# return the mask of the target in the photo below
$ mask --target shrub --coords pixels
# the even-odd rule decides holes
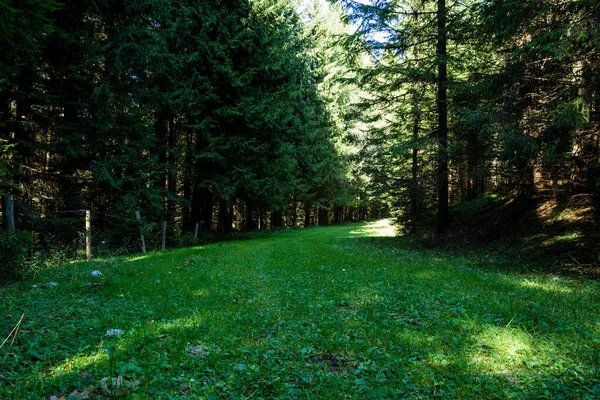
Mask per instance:
[[[28,232],[19,232],[16,234],[11,234],[0,228],[0,284],[4,284],[18,280],[22,277],[24,264],[27,256],[33,246],[32,235]]]
[[[501,206],[505,199],[494,195],[487,195],[487,196],[467,201],[461,202],[451,207],[451,213],[453,218],[460,223],[473,223],[474,218]]]
[[[178,247],[183,248],[187,247],[191,247],[208,244],[214,240],[213,234],[206,232],[198,232],[198,238],[194,238],[193,234],[186,234],[179,237]]]

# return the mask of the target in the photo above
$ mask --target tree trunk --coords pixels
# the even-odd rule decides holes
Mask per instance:
[[[448,132],[447,109],[447,56],[446,7],[445,0],[438,0],[437,5],[437,26],[438,30],[437,35],[438,79],[438,96],[437,100],[438,112],[438,169],[437,173],[438,177],[437,189],[438,193],[438,208],[437,212],[438,222],[437,229],[438,233],[442,233],[448,230],[449,224],[448,191],[448,153],[447,144]]]
[[[227,223],[229,233],[230,232],[234,230],[235,209],[234,203],[236,202],[234,201],[233,201],[229,203],[228,214],[227,213],[228,217]]]
[[[259,206],[257,215],[258,223],[258,229],[260,230],[265,229],[267,228],[266,219],[266,212],[261,206],[260,208]]]
[[[184,169],[183,184],[183,191],[184,203],[182,211],[182,232],[186,232],[191,231],[191,227],[196,222],[192,223],[190,211],[190,202],[192,195],[193,172],[192,170],[194,158],[193,149],[193,133],[191,127],[190,129],[191,121],[188,117],[188,126],[186,130],[186,144],[183,169]]]
[[[167,184],[167,189],[170,196],[167,199],[167,217],[170,223],[174,223],[175,209],[175,203],[173,199],[177,194],[176,171],[176,159],[175,155],[176,139],[176,128],[175,117],[171,114],[169,120],[168,143],[168,148],[167,169],[168,167],[167,176],[168,181]]]
[[[324,208],[319,208],[318,215],[318,225],[321,226],[328,226],[329,224],[329,212],[328,208],[322,207]]]
[[[333,222],[334,224],[338,224],[342,221],[343,207],[338,205],[337,204],[334,208]]]
[[[12,116],[11,113],[11,102],[12,100],[8,92],[2,92],[0,95],[0,138],[7,140],[9,137],[10,128]]]
[[[283,225],[283,212],[281,211],[278,211],[271,213],[271,227],[274,228],[281,228]]]
[[[199,223],[202,231],[210,231],[212,227],[213,201],[213,195],[209,188],[199,186],[203,183],[212,167],[209,163],[205,162],[201,159],[195,160],[191,207],[191,227],[195,227],[195,223]],[[208,145],[208,140],[199,133],[197,133],[193,156],[202,154]]]
[[[419,92],[419,83],[414,84],[414,91],[412,100],[413,116],[412,139],[412,149],[411,172],[411,182],[409,194],[410,200],[410,207],[409,211],[411,224],[414,224],[414,221],[419,212],[419,203],[418,199],[419,191],[418,172],[419,174],[418,152],[419,154],[418,144],[420,129],[421,116],[420,109],[420,100],[421,96]],[[419,47],[418,43],[415,47],[415,58],[416,62],[415,67],[419,67]],[[419,20],[419,15],[417,12],[414,19]],[[420,35],[417,38],[417,43],[421,41]]]
[[[307,202],[306,204],[305,202],[304,224],[304,227],[309,227],[311,224],[311,208],[312,208],[311,204]]]
[[[297,211],[297,201],[295,195],[292,200],[291,211],[291,219],[290,224],[292,227],[296,227],[297,225],[298,214]]]
[[[532,198],[533,194],[535,193],[534,176],[535,171],[533,166],[531,162],[525,162],[519,169],[519,181],[517,194],[517,198],[522,201],[526,201]]]
[[[417,110],[415,112],[413,124],[413,142],[412,155],[411,176],[410,199],[410,214],[412,220],[419,213],[418,201],[418,153],[417,142],[419,137],[420,125],[420,116]],[[417,95],[415,93],[415,107],[418,107]]]
[[[160,144],[158,158],[161,170],[160,181],[160,186],[163,190],[168,191],[168,177],[169,173],[168,160],[168,125],[167,118],[162,110],[155,111],[154,119],[154,134],[157,141]],[[167,196],[164,195],[163,212],[165,216],[168,212]]]
[[[419,212],[419,205],[418,196],[419,192],[418,171],[419,173],[418,154],[419,151],[417,146],[420,130],[420,122],[419,101],[416,87],[413,102],[414,113],[413,118],[413,135],[411,171],[410,200],[410,217],[411,231],[414,227],[415,221]]]
[[[246,212],[245,231],[249,232],[255,229],[256,229],[257,225],[254,218],[254,209],[251,203],[252,202],[247,201],[245,202],[246,208]]]
[[[226,233],[231,232],[232,228],[232,220],[233,222],[232,216],[231,207],[225,199],[220,199],[219,202],[218,218],[217,227],[217,231],[219,235],[223,235]]]
[[[197,187],[193,190],[192,197],[192,208],[191,212],[193,224],[200,223],[200,230],[205,231],[210,231],[212,226],[213,202],[213,195],[208,188],[201,187]]]

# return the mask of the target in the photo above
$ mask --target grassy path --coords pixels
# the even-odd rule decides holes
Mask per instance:
[[[154,254],[67,265],[58,270],[45,271],[34,280],[0,289],[0,342],[8,335],[24,313],[19,330],[0,349],[0,398],[138,398],[192,399],[197,398],[303,398],[310,399],[369,398],[600,398],[600,286],[594,282],[581,282],[546,276],[526,276],[488,272],[466,259],[413,250],[401,239],[392,238],[393,231],[383,222],[258,235],[253,239]],[[108,329],[120,329],[123,333],[117,337],[105,336]],[[101,270],[103,277],[90,277],[91,270]],[[45,287],[47,281],[57,281],[57,287]]]

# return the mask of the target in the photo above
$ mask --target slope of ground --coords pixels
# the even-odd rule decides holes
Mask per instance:
[[[62,269],[42,272],[31,281],[0,289],[0,340],[6,338],[0,349],[0,398],[175,398],[256,398],[597,398],[600,394],[600,295],[597,283],[542,275],[521,275],[485,271],[471,259],[411,249],[405,240],[393,238],[393,230],[384,222],[300,230],[170,252],[65,265]],[[95,269],[103,275],[90,276]]]
[[[525,270],[538,270],[551,273],[600,279],[600,201],[591,194],[582,194],[556,195],[549,191],[540,193],[528,202],[520,202],[514,199],[507,201],[497,198],[484,198],[462,203],[453,210],[454,218],[452,230],[434,243],[430,237],[420,242],[426,248],[436,247],[446,252],[470,253],[471,257],[492,257],[510,269]]]

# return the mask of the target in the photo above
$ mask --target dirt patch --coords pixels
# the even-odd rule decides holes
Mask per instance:
[[[357,309],[357,305],[354,303],[349,302],[345,301],[343,301],[338,304],[338,308],[349,310],[355,310]]]
[[[308,359],[309,363],[322,365],[327,368],[330,372],[337,373],[342,372],[348,370],[347,364],[342,356],[338,354],[332,353],[328,353],[326,354],[320,354],[312,356]]]

